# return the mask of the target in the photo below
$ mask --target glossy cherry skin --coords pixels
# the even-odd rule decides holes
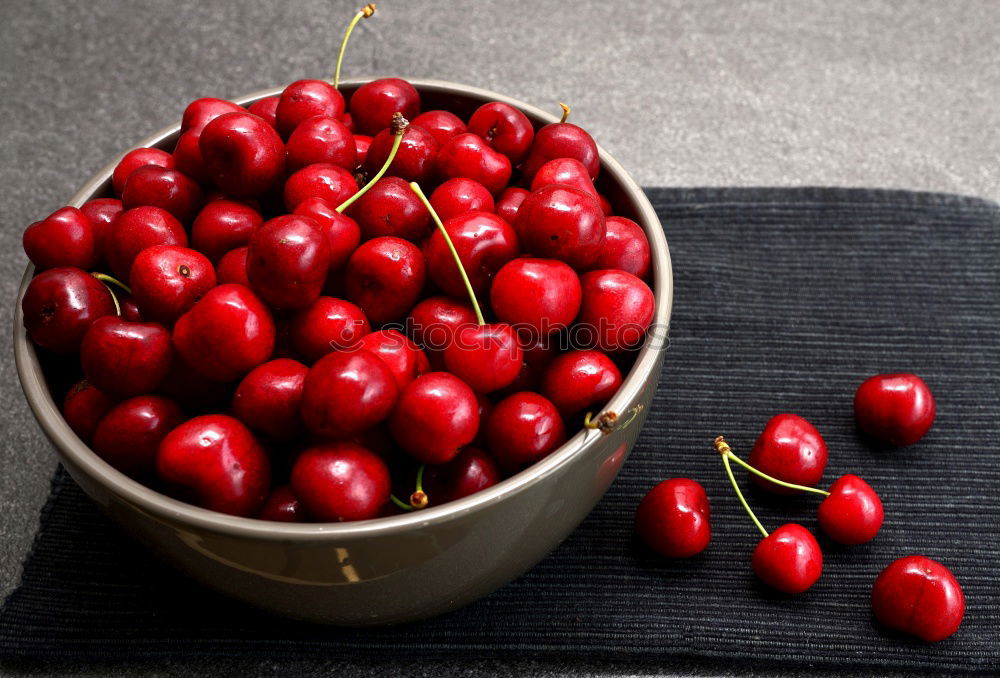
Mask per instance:
[[[819,483],[827,462],[827,447],[822,437],[813,425],[803,418],[791,413],[782,413],[771,418],[758,438],[749,457],[749,463],[759,470],[780,480],[800,485],[813,486]],[[776,494],[789,495],[799,494],[800,491],[781,487],[752,474],[753,479],[760,487]]]
[[[522,365],[516,380],[502,391],[502,395],[507,395],[520,391],[539,391],[538,385],[544,372],[550,363],[558,354],[560,346],[558,338],[531,330],[522,329],[517,330],[517,335],[522,354]]]
[[[356,145],[353,134],[339,119],[326,115],[318,115],[301,122],[289,136],[286,145],[286,163],[288,171],[293,172],[311,164],[324,163],[336,165],[348,170],[353,170],[358,166]]]
[[[295,215],[285,215],[270,220],[253,233],[248,247],[247,276],[255,293],[274,309],[298,309],[307,307],[320,297],[330,266],[330,254],[328,240],[311,218]]]
[[[934,421],[936,406],[933,395],[924,381],[915,374],[882,374],[871,377],[861,384],[855,393],[854,404],[855,419],[861,431],[877,441],[896,446],[904,446],[916,443],[928,432]]]
[[[172,158],[173,167],[203,185],[211,185],[211,175],[205,163],[200,146],[201,131],[189,131],[181,134],[178,139],[173,151]]]
[[[883,506],[876,492],[860,477],[848,474],[837,479],[829,489],[830,495],[821,502],[818,509],[818,520],[821,528],[830,538],[839,543],[849,545],[861,544],[872,540],[880,529],[884,517]]]
[[[236,380],[271,357],[275,342],[275,325],[270,313],[261,300],[247,287],[235,284],[225,284],[213,288],[176,322],[173,337],[175,348],[186,363],[203,376],[214,381],[225,382]]]
[[[233,515],[249,517],[257,514],[267,497],[270,485],[270,465],[266,452],[248,428],[235,417],[215,414],[195,417],[177,427],[162,440],[156,460],[156,469],[161,479],[173,493],[201,507]]]
[[[516,258],[505,264],[495,275],[490,294],[492,308],[498,318],[523,330],[527,328],[540,335],[544,335],[563,330],[572,324],[580,309],[582,300],[582,289],[579,277],[569,265],[561,261],[552,259]]]
[[[121,402],[111,409],[99,422],[93,437],[93,449],[99,456],[118,470],[133,478],[148,479],[153,475],[159,446],[166,435],[184,421],[180,408],[170,399],[153,395],[142,395]]]
[[[279,183],[285,172],[285,152],[283,143],[274,128],[262,119],[249,113],[228,113],[211,120],[200,134],[199,146],[206,170],[217,187],[229,196],[238,198],[255,197],[266,193]]]
[[[494,195],[499,194],[509,183],[512,171],[510,160],[503,154],[493,150],[482,137],[469,133],[453,137],[439,149],[436,162],[439,176],[444,179],[463,177],[477,181],[487,188]]]
[[[606,231],[604,244],[592,268],[596,270],[605,269],[619,269],[641,278],[646,278],[649,272],[651,257],[649,243],[643,230],[635,221],[622,217],[612,216],[605,219]]]
[[[457,376],[479,393],[489,393],[509,386],[517,378],[522,366],[523,355],[516,333],[510,325],[499,323],[481,325],[467,325],[458,329],[455,341],[444,349],[444,360],[448,370]]]
[[[600,160],[596,144],[591,136],[583,129],[571,123],[554,123],[542,127],[536,134],[528,155],[521,167],[522,174],[526,180],[531,181],[540,167],[550,160],[558,158],[573,158],[581,162],[587,169],[592,180],[596,179],[600,168]]]
[[[710,505],[704,488],[696,481],[686,478],[672,478],[661,482],[648,492],[641,501],[637,509],[635,519],[636,529],[641,539],[654,551],[669,558],[688,558],[703,552],[707,547],[711,539]]]
[[[516,220],[514,225],[525,249],[536,256],[563,260],[577,270],[585,270],[596,261],[604,244],[606,232],[605,220],[598,204],[590,195],[573,187],[556,185],[549,185],[531,193],[519,207]]]
[[[22,299],[22,309],[26,333],[39,347],[58,353],[71,353],[78,350],[85,335],[91,324],[100,317],[117,314],[113,299],[107,287],[85,271],[70,267],[59,267],[42,272],[31,280]]]
[[[508,157],[513,165],[518,164],[526,155],[534,138],[534,129],[529,119],[521,111],[503,102],[489,102],[479,107],[471,116],[468,123],[468,131],[481,137],[495,150]]]
[[[99,198],[88,201],[80,207],[80,211],[90,220],[93,230],[98,261],[103,261],[107,249],[107,243],[111,235],[111,227],[113,222],[123,210],[123,206],[120,200],[112,198]]]
[[[474,311],[467,303],[462,303],[448,297],[439,296],[422,299],[411,311],[407,321],[407,332],[419,346],[424,349],[435,370],[446,370],[442,350],[455,341],[459,328],[465,326],[475,326],[477,321]]]
[[[164,150],[153,148],[137,148],[126,153],[115,168],[112,174],[112,186],[116,195],[121,196],[125,187],[127,179],[138,168],[150,165],[168,169],[174,169],[174,160],[172,155]]]
[[[356,152],[357,166],[359,168],[363,167],[366,159],[368,151],[373,140],[373,137],[365,135],[353,134]]]
[[[519,243],[516,232],[507,222],[493,214],[485,212],[466,212],[444,222],[444,226],[457,252],[471,284],[477,295],[485,296],[492,278],[497,271],[519,254]],[[468,295],[456,262],[440,230],[435,230],[424,246],[429,276],[441,290],[457,298],[464,298]]]
[[[133,396],[154,391],[164,379],[170,367],[172,356],[170,334],[166,328],[157,323],[137,323],[124,320],[115,316],[104,316],[96,320],[89,328],[82,342],[80,358],[83,371],[88,381],[104,391],[123,396]]]
[[[503,477],[501,472],[491,457],[479,447],[467,446],[454,458],[445,464],[427,467],[424,476],[424,487],[431,505],[439,505],[460,499],[497,484]]]
[[[142,250],[155,245],[174,245],[182,247],[188,247],[187,234],[180,222],[168,212],[159,207],[143,206],[126,210],[119,215],[112,224],[111,235],[107,244],[106,258],[115,276],[122,281],[128,280],[134,259]]]
[[[598,201],[603,213],[606,217],[614,215],[614,208],[609,199],[605,196],[599,193],[598,193],[597,197]]]
[[[543,458],[565,442],[566,436],[562,420],[554,405],[544,397],[534,392],[521,392],[510,395],[496,404],[485,423],[488,448],[501,467],[508,472],[515,472]]]
[[[610,353],[633,348],[641,344],[652,321],[655,308],[655,302],[652,291],[643,281],[628,273],[618,270],[591,271],[581,276],[582,298],[581,308],[574,331],[578,331],[581,342],[590,343],[605,352]]]
[[[386,78],[372,81],[361,86],[352,96],[350,102],[350,111],[354,125],[359,132],[373,136],[390,125],[394,113],[399,112],[408,120],[412,120],[420,113],[420,96],[416,89],[407,81],[397,78]]]
[[[100,421],[114,406],[118,402],[117,398],[99,389],[85,379],[81,379],[72,386],[65,397],[62,410],[63,416],[69,426],[83,442],[89,444]]]
[[[351,302],[333,297],[321,296],[309,306],[295,313],[291,318],[289,328],[289,337],[293,348],[305,361],[311,364],[330,352],[358,346],[360,339],[371,332],[369,320],[360,307]]]
[[[494,212],[494,202],[493,197],[483,185],[473,180],[464,178],[455,178],[444,182],[433,191],[429,201],[441,220],[445,221],[453,217],[469,212],[475,211]]]
[[[141,206],[151,206],[163,208],[184,224],[190,224],[204,202],[204,194],[198,183],[178,170],[148,165],[137,169],[130,174],[121,195],[124,208],[129,209]]]
[[[237,387],[232,404],[233,414],[253,430],[275,440],[290,440],[303,432],[303,426],[300,414],[300,408],[305,377],[309,369],[299,361],[288,359],[275,359],[257,366],[246,375]]]
[[[427,357],[418,345],[395,329],[384,329],[369,333],[360,338],[358,346],[373,353],[383,361],[392,372],[401,392],[416,378],[430,371],[430,364]]]
[[[206,256],[195,250],[178,246],[160,245],[147,248],[139,253],[132,265],[129,280],[133,299],[145,319],[155,321],[170,326],[209,290],[217,285],[214,268]]]
[[[464,121],[452,112],[441,110],[432,110],[424,112],[411,120],[411,124],[419,126],[431,133],[441,146],[454,136],[466,133],[467,127]]]
[[[182,117],[181,132],[189,132],[199,133],[214,119],[226,113],[246,112],[242,106],[226,100],[216,98],[207,97],[193,100],[186,108]]]
[[[965,600],[961,586],[948,568],[936,561],[921,555],[913,555],[898,559],[885,568],[876,579],[872,591],[872,606],[875,617],[887,627],[909,633],[928,642],[936,642],[951,636],[958,630],[964,616]]]
[[[597,408],[609,400],[620,387],[622,379],[619,369],[606,354],[596,351],[572,351],[555,357],[548,365],[541,380],[541,393],[551,400],[560,412],[567,418],[591,408]]]
[[[249,106],[247,110],[251,113],[260,117],[273,127],[277,128],[276,116],[277,114],[277,107],[280,100],[280,96],[269,96],[258,100]]]
[[[314,446],[307,449],[297,459],[291,473],[291,487],[312,518],[321,521],[347,521],[368,519],[378,517],[381,509],[389,500],[391,488],[391,479],[384,461],[370,450],[356,443],[344,441],[337,441]]]
[[[358,191],[358,185],[352,173],[338,166],[326,163],[318,163],[301,168],[288,177],[284,189],[284,204],[289,211],[294,211],[298,205],[307,199],[316,197],[321,198],[332,206],[338,206]]]
[[[248,247],[240,247],[226,253],[219,261],[215,271],[218,285],[229,284],[240,284],[249,288],[250,283],[246,273],[246,266],[248,251]]]
[[[590,195],[597,201],[600,209],[599,196],[586,168],[581,162],[572,158],[559,158],[548,161],[540,167],[531,182],[531,191],[533,192],[544,186],[551,185],[560,185],[574,187]],[[605,211],[601,207],[602,215]]]
[[[418,299],[424,286],[426,275],[424,256],[416,245],[404,239],[392,237],[380,237],[363,243],[351,256],[346,267],[345,280],[346,297],[363,309],[370,321],[376,326],[405,318]]]
[[[326,81],[310,79],[305,79],[290,83],[281,94],[276,109],[276,126],[282,137],[288,138],[299,125],[315,116],[324,116],[339,119],[345,110],[345,101],[339,91]]]
[[[191,230],[191,246],[205,255],[211,262],[216,262],[226,253],[236,248],[247,245],[253,232],[263,224],[264,220],[259,212],[245,203],[226,199],[212,200],[203,207],[194,220]]]
[[[819,578],[822,572],[822,552],[814,536],[801,525],[790,523],[781,526],[759,542],[752,555],[752,567],[758,578],[770,587],[789,594],[799,594],[809,589]]]
[[[338,271],[345,266],[352,253],[357,249],[361,239],[361,233],[360,228],[355,220],[339,212],[328,202],[321,198],[306,198],[295,207],[294,214],[308,217],[314,220],[318,228],[326,235],[330,249],[330,271]]]
[[[390,175],[399,177],[407,181],[415,181],[423,184],[433,179],[436,171],[435,162],[439,146],[434,136],[419,126],[411,124],[405,131],[396,155],[388,170]],[[370,145],[363,165],[369,175],[374,175],[385,163],[388,158],[395,139],[391,129],[387,128],[376,134]]]
[[[65,266],[89,269],[95,268],[103,253],[98,248],[98,239],[92,222],[80,209],[73,207],[62,207],[44,219],[28,226],[23,233],[22,242],[25,253],[38,271]]]
[[[271,491],[257,517],[262,520],[291,523],[306,522],[305,510],[301,503],[295,495],[290,486],[282,484]]]
[[[528,190],[516,187],[507,187],[495,203],[495,213],[506,221],[511,224],[515,224],[517,214],[521,205],[530,194]]]
[[[430,232],[432,225],[430,214],[405,180],[396,177],[386,176],[377,182],[347,210],[349,215],[356,220],[361,230],[363,240],[383,236],[393,236],[416,242],[423,240]]]
[[[445,464],[457,456],[461,448],[471,443],[476,437],[479,427],[478,403],[474,391],[459,378],[446,372],[431,372],[415,379],[402,390],[398,403],[390,418],[390,429],[395,440],[402,449],[419,461],[430,464]]]
[[[351,438],[373,427],[387,418],[395,405],[399,395],[399,390],[393,373],[383,361],[367,350],[358,349],[348,352],[332,352],[323,357],[310,369],[305,382],[302,404],[302,416],[307,427],[317,435],[333,438]]]

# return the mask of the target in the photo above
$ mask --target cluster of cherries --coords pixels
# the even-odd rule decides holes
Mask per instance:
[[[406,80],[391,78],[365,83],[346,102],[335,81],[301,80],[247,107],[208,97],[188,104],[173,151],[142,147],[126,154],[112,174],[113,196],[58,210],[25,230],[22,244],[36,271],[22,299],[25,331],[44,353],[78,355],[82,378],[70,388],[63,407],[66,421],[102,458],[124,473],[199,506],[234,515],[286,521],[340,521],[365,519],[458,499],[485,488],[546,456],[567,439],[567,429],[612,396],[654,316],[649,243],[638,224],[618,215],[594,186],[600,167],[597,147],[587,131],[564,120],[536,129],[521,111],[503,102],[485,103],[466,120],[447,110],[421,110],[421,94]],[[369,5],[351,23],[372,14]]]
[[[788,523],[768,533],[750,508],[732,472],[730,461],[742,465],[761,488],[779,495],[793,495],[805,492],[824,496],[817,513],[819,526],[832,541],[851,546],[871,541],[879,531],[884,516],[882,503],[873,488],[857,475],[842,475],[825,491],[814,486],[820,482],[827,460],[827,446],[815,426],[793,413],[774,415],[758,438],[747,462],[738,457],[720,435],[714,442],[736,496],[763,536],[752,554],[752,568],[760,581],[787,594],[799,594],[809,589],[822,575],[823,555],[815,536],[801,524]],[[958,629],[964,614],[964,595],[958,582],[945,566],[920,554],[893,561],[874,581],[871,604],[876,618],[888,627],[905,631],[931,642],[947,638]],[[638,534],[652,549],[668,557],[681,558],[700,554],[710,542],[710,506],[703,486],[689,478],[673,478],[656,485],[642,500],[635,515]],[[860,430],[874,441],[895,446],[913,445],[930,430],[935,414],[935,401],[925,382],[914,374],[886,374],[873,376],[858,387],[854,401],[855,418]]]

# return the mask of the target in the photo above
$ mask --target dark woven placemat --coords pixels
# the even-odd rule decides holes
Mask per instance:
[[[22,583],[0,611],[0,652],[9,657],[103,659],[190,655],[288,657],[364,655],[399,656],[567,654],[664,659],[683,656],[862,669],[917,667],[990,671],[1000,666],[1000,587],[993,572],[1000,553],[1000,471],[993,449],[1000,412],[1000,206],[975,199],[901,192],[821,189],[653,190],[648,191],[664,223],[674,261],[676,292],[671,339],[659,392],[639,442],[612,489],[588,519],[557,551],[520,579],[474,605],[442,618],[395,628],[357,631],[293,624],[246,610],[166,570],[117,533],[64,474],[58,473]],[[818,426],[830,448],[826,482],[845,472],[859,473],[877,489],[886,507],[886,523],[874,543],[848,549],[822,541],[826,563],[821,580],[806,594],[792,599],[764,590],[749,571],[749,555],[758,537],[726,484],[711,438],[724,432],[737,451],[746,453],[768,417],[783,410],[799,413]],[[872,581],[886,563],[915,552],[946,562],[963,584],[969,607],[958,635],[936,645],[926,645],[875,626],[868,601]],[[631,523],[636,502],[653,483],[669,476],[690,476],[705,484],[712,503],[714,537],[708,552],[689,561],[667,562],[649,555],[634,540]],[[916,446],[903,450],[876,450],[857,437],[852,418],[852,392],[865,376],[898,369],[922,374],[937,396],[938,414],[933,431]],[[815,499],[780,501],[749,493],[767,526],[795,520],[815,529]]]

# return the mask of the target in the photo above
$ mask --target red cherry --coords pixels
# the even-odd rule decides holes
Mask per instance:
[[[651,256],[649,243],[643,230],[637,223],[627,218],[611,216],[605,219],[606,231],[604,246],[592,268],[596,270],[603,269],[616,269],[623,270],[640,278],[646,278],[649,272]]]
[[[277,112],[277,107],[280,100],[280,96],[269,96],[258,100],[248,107],[249,112],[265,120],[272,127],[277,128],[276,116]]]
[[[240,284],[246,287],[250,288],[250,283],[246,273],[246,266],[248,251],[248,247],[240,247],[226,253],[219,261],[216,271],[217,282],[219,285],[228,284]]]
[[[541,392],[551,400],[563,416],[569,417],[591,408],[597,408],[609,400],[620,387],[622,379],[619,369],[605,354],[595,351],[573,351],[556,357],[549,364],[542,378]]]
[[[582,343],[594,345],[607,353],[634,348],[642,342],[653,319],[655,302],[652,292],[646,284],[635,276],[620,270],[602,270],[585,273],[581,278],[582,290],[582,302],[576,329]]]
[[[502,474],[491,457],[484,451],[476,447],[470,446],[465,448],[454,458],[445,464],[427,467],[424,476],[424,488],[432,505],[439,505],[466,497],[496,484],[502,480]]]
[[[304,121],[295,128],[288,138],[286,145],[288,171],[292,172],[312,164],[323,163],[336,165],[351,171],[358,165],[356,146],[353,133],[337,118],[326,115],[317,115]]]
[[[503,192],[495,204],[495,210],[496,214],[512,225],[515,224],[517,214],[521,205],[530,194],[530,192],[524,189],[516,187],[507,187]]]
[[[72,386],[65,397],[62,410],[64,419],[77,436],[85,443],[89,444],[100,421],[116,404],[117,399],[111,395],[97,388],[85,379],[81,379]]]
[[[356,128],[354,124],[352,116],[349,112],[345,112],[340,118],[340,122],[353,134],[356,132]]]
[[[356,151],[356,167],[363,167],[366,159],[368,151],[373,140],[373,137],[365,135],[353,134]]]
[[[201,132],[188,131],[183,133],[179,136],[173,151],[172,158],[173,167],[201,184],[206,185],[210,184],[212,179],[203,157],[200,145]]]
[[[522,366],[522,352],[514,329],[509,325],[501,323],[481,325],[467,325],[459,328],[454,342],[444,348],[444,359],[448,370],[460,378],[479,393],[488,393],[509,386],[517,378]]]
[[[267,497],[270,484],[270,465],[265,451],[249,430],[237,419],[224,415],[204,415],[189,420],[171,431],[161,442],[156,461],[157,472],[173,493],[201,507],[229,514],[248,517],[257,514]]]
[[[191,246],[202,253],[213,262],[217,262],[224,254],[236,248],[247,245],[253,232],[263,224],[263,218],[259,212],[245,203],[224,199],[210,201],[205,205],[194,220],[191,231]]]
[[[285,183],[284,192],[284,204],[289,211],[294,211],[299,204],[309,198],[317,197],[321,198],[331,205],[338,206],[358,191],[358,185],[352,173],[336,165],[325,163],[320,163],[307,166],[294,172]]]
[[[531,181],[542,165],[550,160],[558,158],[573,158],[581,162],[587,169],[591,179],[596,179],[600,168],[600,160],[597,146],[593,139],[585,130],[571,123],[561,122],[543,126],[536,134],[528,155],[521,168],[522,174],[526,180]]]
[[[479,107],[469,119],[468,131],[482,137],[490,147],[508,157],[512,164],[516,165],[526,156],[534,138],[534,129],[529,119],[521,111],[503,102],[489,102]]]
[[[489,449],[502,468],[509,472],[515,472],[542,459],[565,442],[566,436],[561,417],[553,404],[541,395],[531,392],[520,392],[509,396],[496,404],[486,421],[486,433]]]
[[[289,329],[291,343],[295,351],[309,363],[313,363],[331,351],[357,347],[361,338],[371,332],[369,321],[362,309],[350,302],[332,297],[321,296],[309,306],[299,311],[292,316]]]
[[[359,347],[370,351],[382,360],[392,372],[401,392],[417,377],[430,371],[430,364],[427,357],[417,344],[401,333],[393,329],[383,329],[363,336],[358,343]]]
[[[749,463],[759,470],[780,480],[800,485],[813,486],[820,482],[827,460],[827,450],[825,442],[817,430],[808,421],[794,414],[786,413],[776,415],[769,420],[756,442],[749,458]],[[793,495],[800,491],[779,486],[753,475],[753,479],[760,487],[776,494]]]
[[[614,210],[613,206],[607,197],[603,195],[599,194],[597,196],[598,202],[602,210],[603,214],[607,217],[614,215]]]
[[[183,114],[181,126],[181,132],[189,132],[199,133],[214,119],[226,113],[245,112],[243,107],[229,101],[216,98],[207,97],[194,100],[187,106]]]
[[[850,545],[862,544],[872,540],[876,535],[882,524],[884,515],[881,501],[875,491],[860,477],[848,474],[837,479],[829,489],[830,494],[818,507],[818,518],[820,526],[829,537],[838,543]]]
[[[201,133],[199,146],[205,166],[216,186],[228,195],[238,198],[258,196],[267,193],[283,178],[285,154],[283,143],[275,130],[262,119],[249,113],[226,113],[212,120]]]
[[[277,129],[284,138],[288,138],[299,125],[315,116],[325,116],[338,119],[345,111],[344,98],[332,84],[321,80],[303,79],[292,83],[285,88],[279,98],[275,112]]]
[[[93,450],[103,459],[119,471],[134,478],[147,479],[153,475],[159,445],[166,435],[185,420],[180,409],[171,399],[150,395],[142,395],[121,402],[110,410],[100,421],[94,433]]]
[[[557,158],[547,162],[539,168],[531,182],[531,192],[536,191],[540,188],[550,185],[561,185],[576,188],[592,196],[598,203],[600,208],[599,196],[586,167],[576,159],[570,158]]]
[[[316,223],[317,227],[326,235],[330,249],[330,271],[336,271],[342,269],[346,264],[351,255],[357,248],[361,239],[361,233],[360,228],[355,220],[337,211],[332,205],[322,198],[315,197],[305,199],[297,205],[294,211],[295,214],[312,218]]]
[[[295,495],[290,486],[282,485],[272,489],[257,517],[262,520],[291,523],[306,522],[305,510],[301,503]]]
[[[141,167],[150,166],[156,166],[172,170],[175,166],[173,156],[164,150],[153,148],[136,148],[125,154],[115,168],[112,174],[112,186],[115,194],[121,196],[123,192],[128,178],[133,172]]]
[[[474,440],[479,429],[478,404],[475,393],[460,378],[445,372],[432,372],[418,377],[403,389],[390,420],[390,429],[394,438],[403,450],[423,463],[439,464],[448,462],[457,456],[461,448]]]
[[[411,120],[411,124],[421,127],[429,132],[441,146],[451,138],[467,131],[466,124],[456,114],[443,110],[433,110],[424,112]]]
[[[391,174],[407,181],[426,182],[433,178],[435,171],[435,160],[439,146],[433,135],[418,126],[410,124],[406,129],[396,154],[387,171]],[[364,166],[370,175],[374,175],[386,163],[395,140],[395,135],[389,127],[375,134],[366,155]]]
[[[399,112],[410,121],[420,113],[420,96],[416,89],[407,81],[397,78],[387,78],[372,81],[363,85],[355,91],[350,100],[350,112],[356,128],[364,134],[373,136],[390,125],[394,113]]]
[[[637,532],[643,541],[656,552],[671,558],[688,558],[703,552],[707,547],[711,538],[710,515],[710,505],[704,488],[696,481],[685,478],[673,478],[661,482],[646,494],[637,508],[635,520]]]
[[[404,180],[397,177],[384,177],[378,181],[347,210],[350,216],[356,220],[361,229],[363,240],[383,236],[393,236],[403,238],[412,242],[419,242],[430,233],[431,225],[430,214]]]
[[[752,567],[758,578],[770,587],[789,594],[799,594],[809,589],[819,578],[822,572],[822,552],[814,536],[801,525],[790,523],[781,526],[759,542],[752,555]]]
[[[81,344],[80,358],[83,371],[88,381],[105,391],[125,396],[133,396],[154,391],[164,379],[170,367],[172,354],[170,334],[165,327],[156,323],[133,323],[114,316],[105,316],[98,319],[90,326]]]
[[[491,303],[495,314],[501,320],[516,326],[521,331],[528,329],[539,335],[546,335],[566,329],[574,321],[581,307],[582,290],[579,278],[570,266],[561,261],[550,259],[518,258],[507,263],[496,273],[491,290]]]
[[[248,247],[247,274],[253,290],[274,309],[298,309],[307,307],[319,298],[330,267],[330,254],[328,240],[311,218],[295,215],[285,215],[270,220],[253,233]]]
[[[173,335],[174,345],[183,360],[200,374],[214,381],[225,382],[237,380],[256,366],[268,360],[274,351],[275,325],[268,310],[249,288],[234,284],[225,284],[213,288],[176,322]]]
[[[85,334],[93,322],[102,316],[115,315],[116,311],[111,293],[102,283],[81,269],[68,267],[60,267],[47,270],[34,277],[29,284],[22,299],[22,309],[27,335],[40,347],[58,353],[71,353],[78,350]]]
[[[124,208],[129,209],[141,206],[151,206],[163,208],[184,224],[190,224],[204,202],[204,196],[201,188],[196,181],[177,170],[148,165],[137,169],[130,174],[121,195]]]
[[[176,245],[182,247],[188,247],[187,234],[180,222],[168,212],[158,207],[143,206],[129,209],[121,213],[113,222],[106,257],[114,274],[121,280],[127,280],[134,260],[142,250],[155,245]]]
[[[135,322],[143,322],[144,319],[132,297],[120,295],[118,298],[121,311],[120,317],[124,320]]]
[[[482,184],[493,194],[497,194],[505,188],[509,182],[512,170],[510,160],[503,154],[493,150],[482,137],[469,133],[453,137],[440,148],[436,161],[438,174],[445,179],[462,177],[474,180]]]
[[[537,256],[563,260],[578,270],[585,270],[596,261],[604,244],[606,229],[605,221],[598,204],[589,194],[572,187],[549,184],[530,194],[519,207],[515,227],[525,249]]]
[[[443,183],[434,190],[430,198],[430,203],[441,220],[445,221],[455,216],[469,212],[475,211],[494,212],[494,200],[489,191],[481,184],[470,179],[462,178],[454,178]]]
[[[232,396],[233,384],[210,380],[186,363],[175,349],[170,369],[165,379],[157,391],[177,402],[186,412],[197,414],[210,410],[219,411],[229,406]]]
[[[98,248],[98,238],[92,222],[80,209],[73,207],[62,207],[44,219],[28,226],[23,233],[22,242],[25,253],[39,271],[52,268],[66,266],[88,269],[95,268],[103,253]]]
[[[362,520],[378,517],[381,509],[389,501],[391,481],[388,469],[382,459],[366,448],[353,442],[341,441],[317,445],[306,450],[298,457],[291,474],[291,487],[312,518],[322,521],[341,521]]]
[[[308,368],[300,362],[289,359],[275,359],[257,366],[246,375],[237,387],[232,404],[233,414],[253,430],[276,440],[289,440],[300,434],[304,428],[299,414],[304,383]]]
[[[140,252],[133,263],[129,279],[133,297],[144,318],[170,326],[209,290],[216,285],[216,275],[210,261],[202,254],[192,249],[167,245],[160,245],[147,248]]]
[[[538,385],[545,370],[558,353],[559,349],[559,341],[553,337],[541,334],[533,330],[518,329],[517,335],[522,354],[522,365],[516,380],[502,391],[502,395],[507,395],[520,391],[538,391]]]
[[[880,442],[896,446],[904,446],[916,443],[928,432],[934,421],[936,406],[933,395],[924,381],[915,374],[881,374],[869,378],[858,387],[854,400],[855,419],[862,432]]]
[[[388,417],[398,398],[399,390],[392,372],[384,362],[367,350],[360,349],[349,352],[332,352],[323,357],[310,369],[305,381],[302,404],[302,416],[307,427],[315,434],[333,438],[351,438],[373,427]]]
[[[80,207],[80,211],[90,220],[93,230],[95,241],[95,247],[98,261],[103,260],[111,234],[111,224],[123,210],[122,201],[112,198],[99,198],[88,201]]]
[[[513,228],[507,222],[493,214],[485,212],[468,212],[444,221],[444,226],[457,252],[471,284],[477,295],[486,293],[492,277],[502,266],[519,254],[518,238]],[[468,293],[453,255],[440,230],[435,230],[424,246],[430,279],[445,292],[456,297],[465,297]]]
[[[429,297],[419,302],[411,311],[407,323],[407,331],[416,343],[424,349],[432,365],[439,371],[445,369],[442,351],[454,341],[460,327],[477,325],[476,315],[470,306],[446,297]]]
[[[424,286],[426,271],[424,256],[418,247],[409,241],[393,237],[379,237],[364,243],[351,255],[346,268],[345,279],[346,297],[361,307],[374,326],[404,319],[418,299]]]
[[[937,642],[955,634],[964,618],[965,600],[961,586],[947,567],[923,555],[913,555],[896,560],[884,569],[875,581],[872,592],[872,606],[875,617],[885,626],[912,634],[928,642]]]

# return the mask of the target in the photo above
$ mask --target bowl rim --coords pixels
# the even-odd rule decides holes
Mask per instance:
[[[69,428],[46,385],[33,344],[27,340],[20,303],[35,268],[29,262],[19,286],[14,316],[14,348],[16,369],[25,395],[36,419],[62,458],[122,500],[157,519],[178,522],[206,531],[261,540],[307,540],[350,539],[374,536],[390,536],[447,522],[491,506],[540,482],[570,462],[586,447],[604,435],[595,429],[582,429],[545,458],[491,487],[464,498],[411,513],[343,523],[284,523],[224,514],[173,499],[121,473],[104,461]],[[659,347],[646,342],[618,391],[603,410],[626,412],[636,401],[658,363],[658,353],[665,350],[673,297],[672,265],[666,238],[657,215],[640,187],[611,155],[598,144],[602,171],[611,175],[635,205],[637,220],[650,242],[655,308],[652,327],[664,333]],[[448,81],[414,78],[407,80],[419,91],[505,102],[544,123],[558,122],[558,118],[547,111],[500,93]],[[106,187],[116,165],[130,149],[157,145],[179,132],[180,120],[152,134],[126,150],[88,180],[67,204],[78,207]],[[264,97],[280,94],[284,87],[263,89],[231,100],[244,106]],[[341,86],[351,90],[377,77],[343,79]]]

